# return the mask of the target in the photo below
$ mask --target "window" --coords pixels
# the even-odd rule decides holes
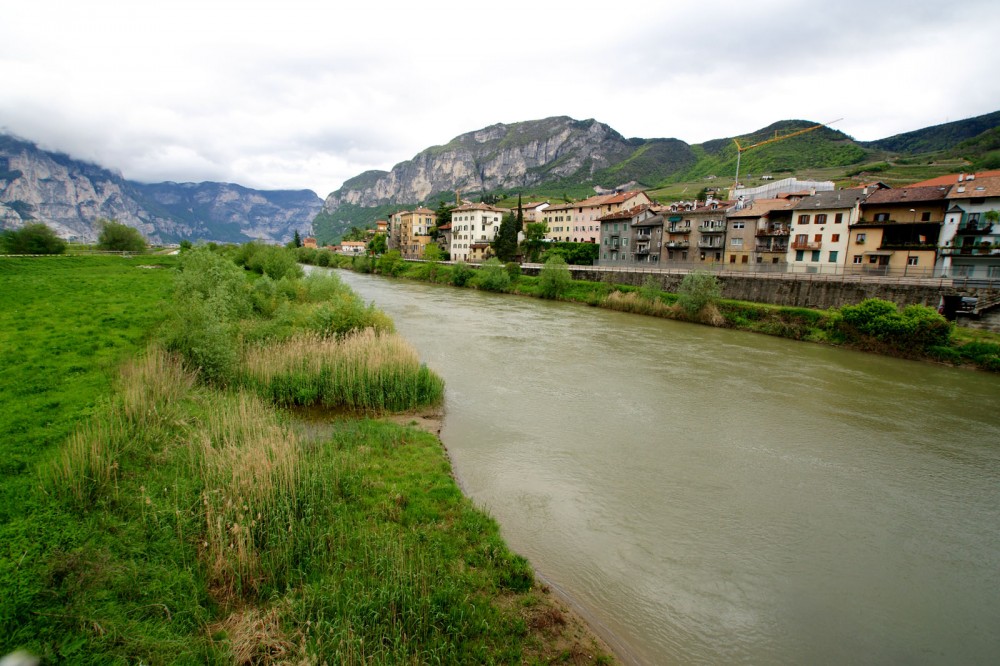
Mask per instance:
[[[745,228],[745,222],[739,221],[741,222],[734,222],[733,225],[733,229],[741,229]]]
[[[814,237],[814,242],[818,243],[822,242],[822,234],[815,234]]]
[[[921,215],[921,221],[930,221],[931,217],[931,213],[929,212],[923,212]]]
[[[907,265],[910,266],[914,266],[918,265],[918,263],[919,257],[915,256],[911,256],[907,258]]]
[[[804,251],[802,250],[797,250],[795,256],[795,261],[803,261],[804,257]]]
[[[808,242],[808,234],[796,234],[794,243],[799,244],[804,244]]]
[[[866,241],[866,233],[858,233],[856,237],[856,243],[859,244],[864,244]]]
[[[806,214],[802,214],[804,215],[799,215],[798,220],[798,224],[807,225],[809,224],[810,219],[810,215]]]
[[[731,246],[734,248],[742,248],[743,244],[743,238],[736,237],[731,239]]]
[[[840,234],[832,234],[831,238],[831,242],[839,242],[840,236]]]
[[[889,219],[889,213],[884,212],[875,214],[874,220],[877,222],[888,221]]]
[[[835,216],[834,223],[837,224],[841,224],[843,221],[843,214],[838,212]]]
[[[826,224],[827,215],[825,214],[817,214],[815,220],[815,224],[819,225]]]
[[[744,264],[748,263],[748,257],[747,255],[743,255],[741,259],[741,263],[745,263]]]
[[[838,259],[838,257],[839,251],[834,250],[829,252],[829,257],[828,261],[831,263],[836,263]]]
[[[853,258],[853,264],[861,264],[862,262],[862,255],[854,255]]]
[[[818,250],[813,250],[815,251],[811,251],[811,261],[814,262],[818,262],[820,259],[821,252]]]
[[[736,263],[736,256],[734,255],[730,255],[730,263]]]

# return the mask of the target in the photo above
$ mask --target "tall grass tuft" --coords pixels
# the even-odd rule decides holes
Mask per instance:
[[[264,584],[272,584],[288,571],[288,547],[297,493],[299,446],[295,436],[277,421],[274,412],[257,397],[245,394],[235,394],[210,406],[192,449],[203,488],[201,499],[204,522],[203,559],[208,569],[210,585],[220,598],[247,597],[257,593]]]
[[[400,336],[366,329],[337,339],[311,334],[299,335],[283,343],[264,347],[251,347],[244,355],[239,382],[244,387],[280,405],[321,405],[333,408],[345,408],[367,412],[399,411],[440,403],[443,397],[443,380],[420,363],[415,349]]]
[[[43,480],[51,491],[57,494],[69,493],[79,504],[88,506],[110,492],[130,454],[138,453],[140,457],[152,451],[168,437],[164,432],[177,425],[180,402],[187,397],[195,383],[194,375],[184,370],[181,364],[161,349],[154,347],[141,357],[125,365],[118,382],[116,398],[111,404],[77,427],[58,456],[43,473]]]
[[[607,296],[603,304],[606,308],[618,311],[655,316],[666,317],[674,316],[678,309],[658,299],[652,300],[634,291],[628,293],[615,290]]]

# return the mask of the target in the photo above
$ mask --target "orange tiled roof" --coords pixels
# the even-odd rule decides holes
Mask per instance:
[[[961,183],[957,183],[951,186],[947,196],[948,199],[963,199],[993,197],[1000,197],[1000,172],[996,172],[997,176],[978,177],[971,181],[966,180]]]
[[[922,202],[943,200],[948,196],[949,187],[942,185],[937,186],[929,186],[909,187],[878,190],[869,195],[863,205],[898,204],[904,204],[908,202]]]

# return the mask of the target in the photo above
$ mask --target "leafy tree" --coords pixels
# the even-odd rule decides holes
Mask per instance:
[[[545,239],[548,232],[548,225],[544,222],[529,223],[525,233],[524,248],[529,262],[537,262],[546,243]]]
[[[388,276],[397,276],[405,269],[406,264],[398,250],[391,250],[382,255],[378,260],[376,264],[376,269],[378,273]]]
[[[297,228],[294,232],[293,238],[291,242],[287,247],[293,248],[297,248],[302,247],[302,243],[300,234]]]
[[[194,244],[189,240],[185,239],[180,242],[179,246],[181,251],[187,251],[192,249]]]
[[[558,298],[565,293],[572,281],[572,277],[566,262],[560,255],[556,254],[548,259],[539,274],[539,294],[544,298]]]
[[[510,276],[502,262],[496,257],[488,259],[484,262],[479,271],[478,280],[478,286],[483,289],[489,291],[499,292],[507,290],[510,285]]]
[[[466,285],[469,280],[474,274],[473,269],[469,267],[466,262],[459,260],[453,265],[451,281],[453,285],[461,287]]]
[[[386,234],[376,234],[368,244],[367,247],[367,252],[373,256],[379,256],[384,254],[388,251],[387,244]]]
[[[446,201],[440,201],[435,213],[436,222],[434,228],[432,228],[431,235],[432,239],[437,240],[438,229],[452,221],[452,214],[453,210],[456,206],[448,204]]]
[[[689,316],[695,316],[710,304],[714,304],[721,296],[721,285],[715,276],[705,271],[693,271],[684,276],[678,289],[678,304]]]
[[[43,223],[31,223],[24,225],[21,229],[4,231],[0,239],[0,245],[5,253],[14,254],[61,254],[65,252],[67,245],[65,241],[57,236],[53,230]]]
[[[647,275],[639,292],[640,296],[646,300],[651,302],[655,302],[659,301],[660,285],[656,278],[652,275]]]
[[[517,236],[519,228],[515,214],[508,214],[503,217],[497,235],[491,244],[495,255],[499,260],[504,262],[514,260],[517,252]]]
[[[444,256],[443,250],[435,243],[429,243],[424,248],[423,259],[430,262],[434,262],[441,261]]]
[[[147,246],[146,241],[139,230],[114,220],[99,220],[98,225],[100,230],[98,238],[98,248],[105,250],[123,252],[144,252]]]
[[[365,230],[361,228],[356,226],[352,226],[350,230],[343,236],[342,240],[353,241],[363,241],[366,235]]]

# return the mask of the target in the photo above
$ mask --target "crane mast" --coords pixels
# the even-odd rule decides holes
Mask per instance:
[[[733,191],[739,188],[739,176],[741,161],[741,157],[743,152],[779,141],[801,135],[832,124],[843,119],[842,118],[826,123],[819,124],[784,134],[779,134],[779,130],[775,130],[774,136],[765,140],[746,146],[741,146],[740,142],[735,137],[733,140],[738,152],[735,177]]]

